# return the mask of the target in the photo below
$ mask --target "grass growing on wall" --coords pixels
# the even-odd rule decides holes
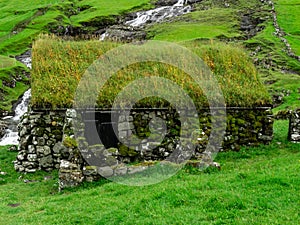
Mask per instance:
[[[54,37],[42,36],[41,39],[35,42],[33,48],[32,94],[32,104],[36,107],[71,107],[73,102],[75,90],[82,75],[91,64],[95,60],[108,50],[118,46],[118,44],[109,42],[89,41],[72,42],[68,41],[62,41]],[[187,43],[186,46],[191,49],[204,60],[211,69],[218,81],[228,106],[257,106],[268,104],[270,100],[268,94],[260,81],[255,68],[244,51],[239,48],[219,43],[205,44],[196,41]],[[111,107],[116,95],[128,84],[132,81],[142,77],[157,76],[163,77],[172,80],[184,89],[198,106],[207,106],[206,98],[202,91],[194,81],[187,75],[177,68],[157,63],[138,63],[121,70],[116,74],[106,83],[101,92],[98,99],[98,107]],[[153,102],[145,102],[141,105],[147,106],[157,104]],[[142,92],[144,87],[140,87],[136,92]]]
[[[221,171],[212,169],[201,172],[191,168],[186,168],[169,179],[155,185],[140,187],[126,186],[103,180],[95,183],[86,183],[79,187],[58,193],[57,172],[48,173],[44,172],[39,172],[35,174],[21,174],[14,171],[12,161],[16,158],[16,153],[7,151],[8,147],[0,147],[0,169],[7,175],[0,175],[0,224],[139,224],[260,224],[298,224],[300,220],[299,210],[298,210],[300,198],[299,194],[300,188],[299,172],[300,168],[300,153],[299,144],[291,144],[286,140],[288,121],[276,121],[274,129],[275,133],[274,139],[270,145],[251,148],[244,148],[239,152],[220,152],[215,160],[221,164]]]

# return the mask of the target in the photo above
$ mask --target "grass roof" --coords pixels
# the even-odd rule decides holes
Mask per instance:
[[[65,108],[72,107],[74,100],[74,95],[79,82],[82,76],[91,64],[109,50],[118,47],[122,43],[105,42],[101,42],[97,40],[83,41],[64,41],[56,37],[43,36],[34,43],[32,55],[33,59],[32,82],[32,105],[36,108]],[[250,59],[241,47],[237,47],[220,43],[205,43],[198,41],[194,41],[183,44],[195,53],[209,66],[221,89],[227,106],[242,107],[253,107],[262,106],[270,103],[270,97],[264,86],[260,81],[258,74]],[[204,107],[208,106],[206,95],[193,79],[187,74],[178,68],[166,64],[155,62],[149,62],[145,63],[136,63],[128,66],[120,70],[115,74],[106,82],[98,96],[97,107],[102,108],[108,108],[112,106],[115,98],[126,86],[136,79],[154,76],[166,78],[174,82],[184,90],[192,99],[197,107]],[[144,98],[139,103],[139,107],[162,106],[166,103],[161,98]],[[137,94],[142,93],[145,87],[141,86],[136,90]]]

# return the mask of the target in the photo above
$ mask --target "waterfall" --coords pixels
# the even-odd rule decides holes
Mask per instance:
[[[183,6],[186,4],[186,0],[178,0],[178,2],[171,6],[166,6],[160,7],[155,9],[137,13],[137,18],[133,19],[124,23],[127,25],[134,27],[142,26],[148,22],[160,22],[168,18],[182,15],[191,11],[191,6]]]
[[[192,8],[190,5],[185,5],[187,4],[187,0],[178,0],[174,5],[170,6],[162,6],[151,10],[138,12],[136,14],[136,18],[125,22],[125,25],[130,27],[134,27],[134,28],[143,26],[147,23],[156,23],[161,22],[166,19],[169,18],[178,16],[191,12]],[[110,36],[110,34],[108,30],[102,34],[99,39],[101,42]]]
[[[8,129],[6,130],[6,134],[0,140],[0,146],[11,145],[18,145],[18,133],[17,126],[21,117],[26,113],[31,95],[31,88],[24,93],[20,102],[16,107],[15,110],[15,114],[13,117],[9,116],[1,119],[8,121],[9,125]],[[29,68],[31,69],[31,58],[30,56],[28,57],[23,57],[19,59],[19,60]]]
[[[20,103],[17,106],[15,110],[15,116],[13,117],[8,117],[2,118],[8,121],[10,125],[6,131],[6,133],[0,141],[0,146],[11,145],[18,145],[18,133],[17,126],[20,119],[27,111],[29,100],[31,96],[31,91],[30,89],[26,91],[23,96]]]
[[[24,94],[20,103],[21,104],[18,104],[15,110],[15,115],[12,119],[12,120],[17,121],[19,121],[22,116],[23,116],[26,111],[27,113],[27,111],[29,100],[31,96],[31,89],[27,90]]]

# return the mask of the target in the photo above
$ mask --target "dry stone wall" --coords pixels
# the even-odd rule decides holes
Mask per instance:
[[[58,111],[54,112],[48,111],[41,112],[35,111],[31,111],[30,113],[26,113],[23,117],[18,127],[20,139],[19,141],[18,152],[17,158],[14,164],[16,170],[22,172],[34,172],[37,170],[44,170],[49,171],[55,168],[58,169],[60,165],[60,159],[62,158],[63,152],[59,152],[57,148],[57,143],[61,141],[63,136],[63,132],[64,120],[65,111]]]
[[[300,109],[298,109],[294,111],[293,110],[290,116],[289,127],[288,139],[292,142],[296,143],[300,143]]]
[[[185,134],[180,132],[180,122],[178,115],[175,111],[149,110],[144,111],[134,111],[126,120],[133,122],[134,127],[126,127],[126,125],[125,118],[121,118],[118,122],[119,139],[127,146],[130,146],[130,150],[123,145],[119,146],[122,154],[123,160],[130,161],[135,161],[136,159],[149,160],[161,160],[170,155],[175,148],[179,140],[179,136],[182,138],[190,138]],[[267,144],[273,139],[273,116],[270,108],[266,107],[267,108],[257,108],[253,109],[239,108],[226,108],[226,116],[224,109],[217,110],[216,114],[213,119],[216,120],[224,116],[227,122],[227,126],[222,147],[216,151],[220,151],[233,150],[238,151],[241,146],[256,146],[260,144]],[[147,137],[150,129],[147,126],[154,116],[168,121],[167,129],[167,133],[164,140],[159,144],[157,148],[153,150],[149,150],[153,146],[158,145],[155,137],[152,142],[150,141],[136,145],[127,141],[132,133],[137,135],[142,138]],[[203,109],[198,111],[199,121],[200,126],[195,130],[196,138],[196,151],[193,157],[197,159],[201,158],[202,154],[205,150],[211,133],[212,117],[208,109]],[[180,112],[185,114],[192,119],[194,115],[188,115],[188,112]]]
[[[177,148],[179,144],[179,136],[184,139],[186,134],[180,132],[180,122],[177,112],[170,110],[139,110],[131,111],[128,119],[123,116],[118,116],[117,136],[121,142],[115,147],[111,147],[100,144],[89,144],[84,134],[84,122],[80,126],[81,136],[76,141],[74,137],[74,110],[46,111],[32,111],[24,115],[19,126],[20,143],[17,158],[14,163],[16,171],[25,172],[34,172],[38,170],[48,170],[59,169],[59,179],[60,189],[75,186],[84,181],[92,181],[101,178],[100,174],[106,177],[118,175],[127,175],[142,171],[152,166],[152,162],[163,160],[173,154],[174,161],[179,163],[188,158],[184,151],[179,151],[175,154]],[[273,134],[273,120],[270,108],[243,109],[239,108],[226,108],[227,127],[221,149],[210,149],[211,152],[216,151],[234,150],[238,151],[241,146],[250,145],[268,144],[272,140]],[[214,164],[205,150],[211,133],[211,116],[208,108],[198,111],[200,126],[192,140],[196,145],[196,150],[191,158],[197,160],[199,165],[203,163]],[[147,137],[151,130],[149,126],[154,116],[167,121],[165,138],[161,142],[157,142],[156,138],[136,144],[126,142],[131,134],[135,134],[142,138]],[[126,166],[134,162],[148,163],[137,166]],[[124,121],[131,121],[134,126],[127,126]],[[220,115],[225,111],[220,108]],[[195,115],[189,115],[192,119]]]

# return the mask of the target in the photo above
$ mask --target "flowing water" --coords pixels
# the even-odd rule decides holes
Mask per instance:
[[[186,2],[186,0],[179,0],[178,2],[171,6],[165,6],[159,7],[155,9],[142,12],[137,12],[137,18],[134,19],[129,21],[125,22],[125,24],[130,26],[135,27],[141,26],[147,23],[156,22],[160,22],[168,18],[169,18],[182,15],[191,11],[191,9],[192,9],[190,5],[185,6]]]
[[[24,94],[21,101],[17,106],[15,110],[15,116],[13,117],[5,117],[2,119],[8,121],[9,125],[8,130],[7,128],[6,133],[4,136],[0,141],[0,146],[9,145],[17,145],[18,143],[18,133],[17,126],[21,117],[21,115],[22,117],[26,111],[27,113],[28,103],[31,95],[31,91],[29,88]]]
[[[136,18],[132,20],[126,21],[124,25],[135,28],[142,27],[146,24],[151,23],[156,23],[164,21],[165,19],[174,17],[182,15],[191,12],[192,8],[190,5],[185,5],[187,4],[187,0],[178,0],[174,5],[168,6],[162,6],[151,10],[145,11],[141,11],[136,13]],[[109,37],[109,33],[106,31],[100,36],[100,40],[102,41]]]
[[[0,146],[9,145],[18,145],[18,133],[17,126],[21,117],[23,116],[26,111],[27,113],[28,105],[31,95],[31,91],[29,88],[24,94],[19,104],[16,106],[15,111],[15,116],[8,116],[1,119],[7,121],[9,125],[7,131],[6,129],[6,133],[0,141]],[[27,67],[31,69],[31,57],[26,57],[18,59],[23,63],[27,66]]]

